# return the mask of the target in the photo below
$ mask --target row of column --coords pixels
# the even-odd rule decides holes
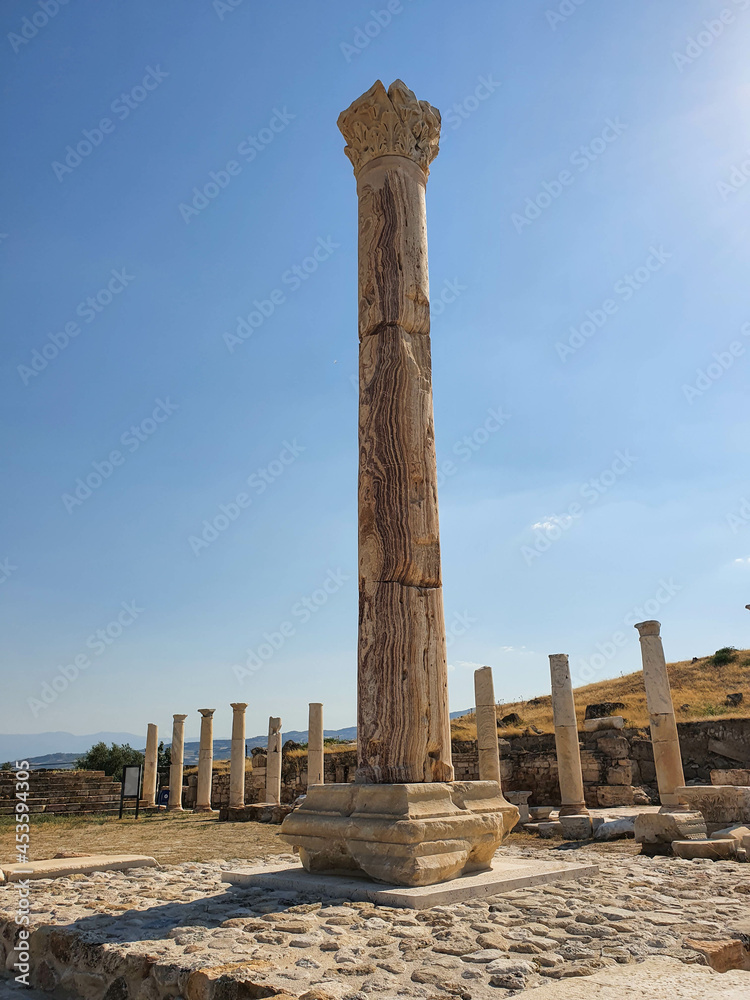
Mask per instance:
[[[676,791],[685,784],[678,734],[659,622],[653,619],[635,625],[640,637],[644,683],[650,720],[650,726],[658,788],[662,807],[667,810],[684,809],[686,804]],[[553,715],[561,799],[560,815],[586,815],[575,704],[567,654],[554,654],[549,656],[550,662]]]
[[[652,620],[636,624],[641,643],[644,685],[646,692],[655,765],[661,804],[665,810],[684,809],[686,804],[676,791],[685,784],[677,728],[659,622]],[[561,800],[560,816],[588,814],[585,804],[577,721],[568,654],[551,654],[550,661],[552,705]],[[474,674],[479,776],[480,780],[492,780],[500,784],[500,767],[493,679],[491,667],[481,667]]]
[[[686,805],[675,790],[685,785],[677,730],[659,622],[647,621],[636,625],[640,636],[644,676],[657,780],[662,806],[673,809]],[[577,721],[568,654],[551,654],[550,659],[552,705],[561,800],[560,815],[586,815]],[[475,699],[480,780],[492,780],[500,784],[500,766],[492,669],[487,666],[475,671]],[[244,807],[245,781],[245,703],[232,703],[233,713],[230,766],[230,808]],[[213,709],[200,709],[201,721],[196,812],[210,812],[213,754]],[[308,744],[308,785],[324,784],[324,744],[322,703],[311,703],[309,709]],[[269,722],[266,780],[266,803],[281,804],[282,741],[280,717],[270,717]],[[174,717],[171,751],[169,810],[181,810],[185,716],[177,713]],[[143,786],[144,806],[155,807],[158,738],[157,725],[148,724]]]
[[[232,703],[233,714],[231,738],[229,808],[242,808],[245,803],[245,717],[246,703]],[[213,716],[216,709],[200,709],[201,719],[197,790],[195,812],[210,812],[213,763]],[[173,719],[168,811],[182,811],[182,787],[184,763],[184,726],[187,714],[174,714]],[[324,755],[323,704],[311,703],[309,707],[308,750],[308,785],[324,783]],[[266,775],[266,803],[277,804],[281,802],[282,743],[281,718],[271,717],[269,722]],[[155,807],[157,775],[158,731],[156,724],[148,724],[142,794],[144,808]]]

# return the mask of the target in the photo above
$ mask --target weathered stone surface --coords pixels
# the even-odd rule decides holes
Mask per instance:
[[[184,725],[187,714],[174,714],[173,719],[170,765],[168,811],[182,811],[182,794],[184,750]]]
[[[211,812],[211,800],[213,757],[213,716],[216,709],[200,709],[201,721],[200,728],[199,755],[195,812]]]
[[[324,784],[324,740],[323,707],[322,703],[309,703],[309,710],[307,769],[307,785]]]
[[[723,826],[738,823],[750,823],[750,787],[727,785],[692,785],[677,789],[680,795],[689,802],[691,806],[701,812],[707,824],[719,824]]]
[[[78,858],[53,859],[37,861],[21,864],[3,864],[3,872],[8,882],[15,882],[27,879],[44,879],[65,877],[77,874],[87,874],[97,871],[119,871],[131,868],[153,867],[157,865],[155,858],[139,855],[88,855]]]
[[[635,837],[635,816],[628,816],[605,822],[597,826],[594,832],[594,840],[607,841],[631,837]]]
[[[705,940],[690,938],[684,941],[684,947],[692,949],[704,955],[709,967],[720,973],[725,973],[732,970],[743,970],[750,971],[750,951],[741,940],[734,939],[718,940]]]
[[[144,763],[141,805],[145,808],[155,808],[155,800],[157,777],[158,749],[158,727],[154,724],[148,724]]]
[[[562,828],[562,835],[564,839],[577,841],[590,839],[592,836],[592,823],[590,815],[588,813],[584,815],[560,815],[559,822]]]
[[[485,666],[474,671],[475,705],[479,775],[480,780],[495,781],[499,786],[501,780],[496,718],[496,711],[492,671],[489,666]]]
[[[639,633],[643,665],[643,674],[650,719],[650,725],[657,779],[661,802],[664,807],[677,807],[684,804],[676,790],[685,784],[678,736],[665,657],[660,632],[659,621],[650,620],[634,625]]]
[[[425,190],[429,165],[439,149],[440,115],[397,80],[386,91],[380,80],[338,117],[357,178],[359,202],[359,323],[360,345],[359,509],[359,559],[360,597],[358,682],[359,780],[394,784],[452,780],[438,522],[437,484],[432,403]]]
[[[730,838],[725,839],[709,839],[677,840],[672,842],[673,853],[678,857],[690,860],[698,858],[716,861],[721,860],[731,860],[737,855],[737,842]]]
[[[378,880],[403,885],[429,885],[467,872],[488,868],[497,846],[518,821],[518,809],[503,799],[495,782],[428,782],[400,785],[335,784],[312,787],[299,807],[284,820],[281,838],[299,849],[301,860],[308,871],[361,871]]]
[[[750,769],[715,769],[710,771],[710,780],[712,785],[729,785],[750,786]]]
[[[245,714],[247,703],[230,703],[233,711],[232,723],[230,761],[229,809],[241,809],[245,802],[245,773],[246,769]]]
[[[623,729],[625,724],[625,719],[620,716],[607,716],[599,718],[588,718],[584,720],[583,727],[585,732],[592,732]]]
[[[587,814],[584,797],[580,750],[574,698],[568,658],[567,654],[551,654],[549,658],[550,664],[552,699],[556,748],[561,800],[560,815],[570,814],[577,815]]]
[[[738,847],[742,847],[746,850],[750,850],[750,826],[742,824],[733,824],[733,825],[719,829],[710,834],[711,839],[724,839],[731,838],[737,843]]]
[[[265,802],[271,804],[279,806],[281,802],[282,741],[281,726],[281,718],[269,717],[266,774],[266,789]]]
[[[636,842],[648,847],[670,847],[675,840],[702,840],[707,838],[706,826],[701,813],[695,812],[679,812],[639,813],[635,820],[634,833]]]

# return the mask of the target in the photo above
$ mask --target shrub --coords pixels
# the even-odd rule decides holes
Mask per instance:
[[[718,666],[722,666],[731,662],[736,658],[737,652],[736,647],[727,646],[719,649],[715,652],[712,658],[713,665]]]
[[[109,749],[103,741],[94,745],[83,755],[76,760],[75,767],[79,769],[104,771],[106,775],[121,779],[124,765],[142,765],[144,761],[144,755],[127,744],[119,745],[112,743]]]

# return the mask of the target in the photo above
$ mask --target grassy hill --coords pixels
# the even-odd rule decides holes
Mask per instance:
[[[737,650],[727,647],[710,656],[668,664],[673,700],[678,722],[704,720],[710,718],[750,718],[750,650]],[[575,689],[575,698],[579,728],[583,729],[583,720],[586,706],[593,703],[620,702],[626,706],[615,713],[624,716],[629,727],[647,727],[649,722],[642,673],[638,671],[621,677],[589,684]],[[547,695],[527,701],[497,704],[498,720],[515,712],[523,720],[514,726],[498,727],[499,735],[519,735],[531,727],[546,733],[553,732],[551,696]],[[452,734],[454,739],[476,739],[475,716],[472,712],[452,721]],[[741,692],[744,696],[741,704],[735,707],[726,704],[727,694]],[[496,675],[496,690],[501,684],[501,677]]]

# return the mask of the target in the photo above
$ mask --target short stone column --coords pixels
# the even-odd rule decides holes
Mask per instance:
[[[675,791],[685,785],[678,734],[664,652],[660,632],[660,623],[653,619],[635,625],[640,637],[644,683],[650,720],[650,726],[658,788],[662,807],[669,812],[689,809],[688,804]]]
[[[282,762],[281,741],[281,718],[269,717],[269,724],[266,773],[266,803],[278,805],[281,803],[281,766]]]
[[[182,811],[182,788],[184,753],[184,725],[187,714],[174,714],[173,721],[172,741],[170,751],[171,763],[170,767],[169,790],[168,811]]]
[[[497,724],[492,669],[488,665],[474,671],[475,702],[478,751],[478,762],[479,780],[489,780],[501,785],[499,749],[497,733]]]
[[[559,781],[561,796],[560,816],[573,815],[589,815],[585,803],[575,704],[567,654],[551,654],[549,658],[550,662],[552,705]]]
[[[212,777],[213,763],[213,716],[216,709],[200,709],[201,718],[196,801],[194,812],[211,812]]]
[[[323,703],[309,703],[309,710],[307,769],[307,786],[324,784],[324,743],[323,720]]]
[[[230,703],[233,710],[231,742],[230,769],[229,808],[240,809],[244,807],[245,801],[245,780],[246,758],[245,731],[245,711],[247,707],[247,703]]]
[[[156,794],[158,751],[158,729],[156,724],[148,724],[144,764],[142,792],[142,803],[144,808],[156,808]]]

